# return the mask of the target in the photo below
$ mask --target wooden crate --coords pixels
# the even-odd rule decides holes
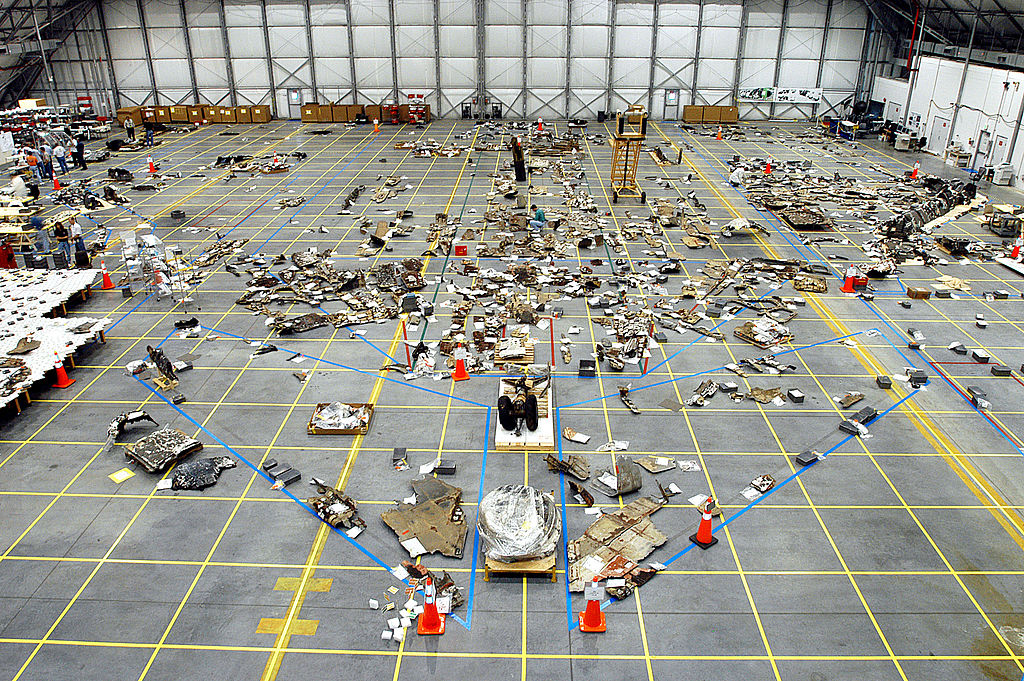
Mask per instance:
[[[189,122],[188,113],[188,106],[172,106],[168,108],[171,122]]]
[[[250,123],[252,122],[250,106],[238,106],[234,108],[236,123]]]
[[[331,105],[332,119],[333,122],[347,122],[351,119],[348,118],[348,108],[346,105],[336,104]]]
[[[333,108],[331,104],[324,105],[318,105],[318,122],[325,123],[329,123],[333,122]]]
[[[271,121],[271,109],[267,106],[253,106],[250,110],[251,119],[253,123],[265,123]]]
[[[201,123],[204,119],[202,106],[187,106],[187,121],[191,123]]]
[[[319,105],[306,103],[302,106],[300,116],[302,122],[307,123],[314,123],[319,121]]]
[[[207,105],[202,106],[203,119],[212,123],[220,122],[220,107]]]
[[[711,123],[718,124],[721,120],[721,107],[717,106],[705,106],[703,109],[703,123]]]
[[[231,107],[221,107],[218,112],[219,118],[219,122],[226,123],[237,123],[235,109]]]
[[[347,429],[341,428],[337,429],[325,428],[318,428],[313,425],[313,417],[322,409],[331,403],[318,403],[310,417],[307,427],[307,431],[311,434],[316,435],[346,435],[367,434],[374,411],[374,405],[369,403],[344,403],[354,408],[368,407],[370,415],[367,423],[358,428]]]
[[[155,118],[156,122],[163,123],[171,123],[170,112],[169,107],[164,107],[155,107]]]
[[[141,110],[142,121],[148,120],[152,122],[156,122],[156,111],[155,107],[142,107]]]
[[[703,116],[704,106],[697,106],[687,105],[683,107],[683,121],[689,123],[701,123],[703,120]]]
[[[382,122],[382,107],[379,105],[365,105],[364,112],[369,122],[373,122],[375,119]]]
[[[724,106],[720,107],[721,111],[721,123],[738,123],[738,107],[734,106]]]
[[[127,118],[131,118],[137,126],[142,123],[142,107],[136,106],[134,107],[126,107],[118,109],[116,115],[118,124],[122,125]]]
[[[501,562],[487,557],[484,562],[484,581],[489,581],[491,575],[550,575],[551,582],[557,582],[557,574],[555,569],[556,561],[555,554],[548,557],[525,561],[519,561],[512,563]]]
[[[364,113],[364,105],[346,105],[347,112],[347,116],[349,121],[355,121],[357,116]]]

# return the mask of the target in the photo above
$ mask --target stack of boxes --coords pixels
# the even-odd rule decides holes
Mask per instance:
[[[140,106],[124,107],[117,110],[117,122],[122,125],[126,118],[132,118],[136,125],[140,125],[146,120],[167,124],[184,123],[201,123],[205,121],[209,123],[265,123],[271,120],[270,106],[245,106],[229,107],[205,105],[189,106],[177,105],[171,106],[144,107]]]
[[[738,108],[735,106],[695,106],[689,105],[683,107],[683,121],[686,123],[719,125],[717,124],[729,124],[738,122]]]

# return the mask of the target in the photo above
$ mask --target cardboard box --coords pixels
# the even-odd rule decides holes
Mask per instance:
[[[203,110],[202,106],[189,106],[185,107],[187,111],[187,121],[191,123],[201,123],[203,120]]]
[[[250,106],[239,106],[234,108],[235,117],[236,123],[250,123],[252,122]]]
[[[400,104],[399,107],[399,121],[403,123],[408,123],[410,119],[409,113],[410,109],[408,104]]]
[[[698,106],[687,105],[683,107],[683,121],[689,123],[700,123],[703,119],[703,113],[704,107]]]
[[[348,107],[345,105],[335,104],[331,106],[333,122],[349,122],[348,113]]]
[[[319,105],[307,103],[301,107],[301,122],[308,123],[318,122],[319,118]]]
[[[323,123],[329,123],[333,122],[333,106],[329,104],[318,106],[318,114],[317,121]]]
[[[235,109],[231,107],[221,107],[219,110],[219,122],[224,123],[237,123]]]
[[[219,107],[208,105],[202,105],[202,111],[203,119],[212,123],[220,122]]]
[[[173,106],[169,107],[168,106],[170,119],[171,122],[188,122],[188,107],[184,106]]]
[[[383,123],[382,108],[380,105],[364,105],[364,113],[371,124],[375,119]]]
[[[703,123],[719,123],[721,119],[721,107],[715,106],[705,106],[703,109]]]
[[[142,107],[135,106],[137,107],[124,107],[117,110],[116,116],[118,124],[123,126],[124,122],[127,118],[131,118],[137,126],[142,124]]]
[[[721,113],[721,123],[738,123],[738,107],[734,106],[724,106],[720,107]]]
[[[46,100],[41,98],[31,98],[27,99],[22,99],[18,100],[18,108],[25,109],[33,109],[42,108],[47,106]]]
[[[346,105],[347,112],[347,116],[349,121],[356,121],[357,116],[364,114],[364,105]]]
[[[265,123],[271,121],[271,112],[269,106],[254,106],[250,108],[250,115],[253,123]]]
[[[155,107],[155,118],[156,122],[163,123],[170,123],[171,121],[169,107]]]

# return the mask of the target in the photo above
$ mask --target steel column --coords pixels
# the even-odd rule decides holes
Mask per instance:
[[[119,91],[113,67],[112,62],[106,23],[102,5],[100,0],[95,0],[94,5],[95,11],[98,17],[98,21],[100,30],[100,38],[104,51],[103,55],[107,68],[107,72],[109,80],[109,87],[112,94],[115,111],[121,107],[121,103]]]
[[[910,59],[911,69],[908,75],[908,87],[906,100],[901,121],[901,125],[905,127],[909,117],[910,104],[919,69],[920,64],[921,44],[924,40],[918,40],[916,47],[916,60],[914,54],[909,55]],[[921,35],[924,31],[927,18],[927,7],[921,12],[920,25]]]
[[[37,41],[47,83],[48,91],[51,98],[51,106],[59,106],[60,102],[54,89],[55,84],[48,60],[44,49],[38,22],[35,13],[35,5],[33,1],[30,6]]]
[[[609,12],[609,44],[607,64],[606,113],[610,115],[612,108],[612,95],[614,68],[615,38],[616,32],[617,10],[617,0],[609,0],[610,5]]]
[[[780,31],[777,48],[776,61],[774,66],[773,83],[773,87],[778,87],[778,83],[781,70],[782,56],[788,20],[788,0],[783,0],[780,25]],[[770,105],[769,114],[769,118],[774,118],[776,111],[776,104],[773,100]]]
[[[433,27],[435,77],[435,85],[437,97],[437,107],[436,117],[442,117],[446,114],[442,103],[443,99],[441,84],[441,72],[440,49],[439,43],[440,39],[440,0],[433,0],[433,16],[434,20]]]
[[[945,144],[948,147],[956,125],[961,104],[971,57],[973,50],[974,40],[980,12],[980,2],[979,6],[975,13],[971,29],[967,52],[964,61],[958,92],[954,107],[950,126]]]
[[[815,87],[820,89],[821,85],[825,58],[826,58],[827,43],[833,5],[833,0],[827,0],[826,7],[824,25],[822,32],[822,39],[817,70]],[[812,114],[817,114],[818,106],[820,106],[816,103],[812,105]]]
[[[696,27],[695,49],[693,61],[693,75],[691,93],[691,104],[696,106],[697,94],[697,88],[699,72],[700,49],[701,43],[701,35],[703,26],[704,0],[699,0],[698,13],[698,17]]]
[[[224,5],[224,0],[220,0],[216,3],[219,17],[221,34],[225,58],[226,69],[229,91],[229,99],[232,106],[237,106],[237,99],[236,88],[226,23],[226,17]],[[141,0],[137,0],[141,4]]]
[[[651,38],[650,51],[649,76],[649,81],[647,103],[647,110],[650,115],[653,111],[653,107],[655,83],[656,60],[657,44],[657,34],[659,19],[659,0],[654,0],[652,10]]]
[[[199,97],[197,81],[195,70],[190,36],[185,4],[185,0],[179,0],[179,8],[184,38],[184,42],[192,91],[195,104],[199,105]]]
[[[567,33],[566,40],[566,57],[565,80],[565,86],[564,90],[566,119],[571,118],[570,103],[571,90],[570,85],[570,78],[572,55],[572,4],[571,0],[566,0],[567,9],[566,22],[566,29]],[[655,7],[658,1],[655,0]]]
[[[864,31],[864,35],[858,68],[858,72],[853,95],[853,104],[862,99],[861,94],[866,76],[866,64],[868,55],[871,51],[872,39],[874,36],[874,19],[872,13],[867,13],[867,24]]]
[[[262,18],[264,45],[266,58],[265,61],[267,70],[269,89],[269,97],[273,118],[278,118],[278,112],[273,64],[271,56],[271,46],[269,36],[269,29],[266,6],[266,0],[260,0],[261,20]]]
[[[738,107],[738,94],[746,37],[747,29],[749,21],[749,8],[747,0],[741,0],[741,17],[738,40],[736,60],[734,68],[734,74],[732,92],[733,105]]]
[[[477,114],[483,111],[486,88],[485,57],[486,34],[485,29],[485,9],[484,0],[475,0],[474,5],[476,32],[476,51],[477,69],[476,80]]]
[[[522,0],[521,5],[521,27],[523,40],[522,61],[522,113],[524,121],[528,115],[528,70],[527,66],[528,52],[528,9],[527,0]]]
[[[392,97],[392,103],[398,106],[399,102],[398,68],[397,61],[396,33],[397,31],[395,17],[395,0],[388,0],[388,7],[390,26],[391,67],[393,80]]]
[[[151,81],[153,89],[153,100],[156,107],[160,104],[152,58],[147,26],[144,15],[142,0],[136,0],[139,16],[140,28],[146,61],[147,68]]]
[[[358,96],[354,49],[354,36],[352,20],[352,9],[351,0],[344,0],[344,5],[346,13],[346,26],[349,49],[349,63],[352,88],[352,104],[358,104]]]
[[[309,54],[310,80],[313,93],[313,102],[318,103],[318,84],[314,58],[315,52],[313,44],[313,39],[311,23],[311,12],[309,0],[304,0],[303,5],[305,29]],[[394,31],[393,8],[393,0],[388,4],[392,4],[392,51],[394,54]]]

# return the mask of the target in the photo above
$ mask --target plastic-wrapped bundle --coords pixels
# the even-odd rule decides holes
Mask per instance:
[[[484,551],[489,558],[503,562],[513,562],[541,558],[553,553],[560,534],[560,518],[552,495],[541,492],[533,487],[520,485],[507,485],[493,490],[482,499],[479,507],[478,528],[484,543]]]

